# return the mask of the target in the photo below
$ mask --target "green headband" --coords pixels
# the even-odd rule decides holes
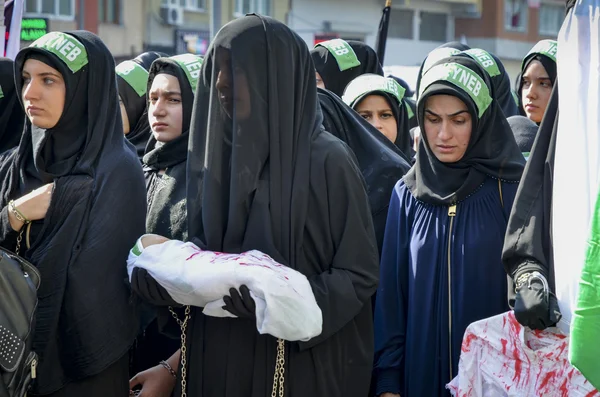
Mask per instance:
[[[50,32],[32,43],[29,47],[43,49],[55,55],[74,73],[78,72],[81,69],[88,64],[88,55],[84,45],[73,36],[72,35],[60,32]]]
[[[421,97],[426,89],[435,82],[442,81],[447,81],[463,91],[469,95],[475,104],[478,110],[478,116],[480,119],[492,102],[492,98],[488,87],[485,82],[477,73],[465,66],[455,63],[446,63],[434,66],[424,75],[419,96]]]
[[[344,71],[355,67],[360,65],[361,63],[358,59],[352,47],[345,41],[341,39],[334,39],[328,41],[322,42],[316,45],[315,48],[321,46],[327,49],[334,57],[338,65],[340,71]]]
[[[421,74],[423,75],[436,63],[441,60],[460,53],[460,51],[456,49],[448,47],[441,48],[437,48],[430,52],[425,60]]]
[[[492,55],[486,51],[478,48],[475,48],[462,52],[467,55],[476,61],[483,68],[484,68],[491,78],[492,77],[499,76],[501,73],[497,63]]]
[[[356,102],[368,94],[374,92],[383,92],[392,95],[401,105],[405,90],[400,84],[393,79],[384,77],[379,75],[367,74],[354,79],[347,87],[343,96],[343,101],[349,106],[355,106]]]
[[[195,95],[198,80],[200,75],[201,67],[203,63],[203,58],[193,54],[181,54],[169,58],[176,62],[184,71],[192,89],[192,90]]]
[[[549,40],[543,40],[539,42],[532,48],[524,59],[522,63],[521,69],[523,69],[525,65],[525,61],[533,54],[538,54],[546,56],[551,59],[555,62],[557,61],[557,41],[547,39]]]
[[[140,97],[146,94],[147,88],[148,77],[149,73],[140,65],[133,61],[129,60],[121,63],[115,68],[116,74],[125,80],[131,87]]]

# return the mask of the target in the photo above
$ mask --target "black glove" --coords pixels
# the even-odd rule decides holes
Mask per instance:
[[[535,271],[530,273],[526,272],[515,277],[516,289],[516,295],[514,309],[514,313],[517,320],[520,324],[534,330],[543,330],[558,323],[562,316],[560,312],[557,300],[555,295],[549,291],[548,283],[543,275]]]
[[[131,283],[132,290],[144,300],[155,306],[172,306],[179,307],[181,305],[174,301],[166,290],[150,275],[146,269],[135,267],[132,272]]]
[[[254,300],[250,295],[249,289],[244,285],[239,287],[240,293],[234,288],[229,289],[230,295],[223,298],[225,304],[222,308],[233,314],[239,318],[254,319],[256,308]]]

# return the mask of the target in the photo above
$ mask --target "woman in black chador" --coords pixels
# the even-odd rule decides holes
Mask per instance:
[[[189,238],[203,249],[233,253],[256,249],[307,276],[323,316],[322,334],[306,342],[284,342],[285,397],[367,396],[369,388],[373,354],[373,330],[370,300],[377,286],[378,254],[364,182],[348,146],[323,130],[312,60],[303,40],[283,24],[267,17],[248,15],[225,26],[217,35],[207,54],[198,83],[190,135],[187,195]],[[225,308],[240,318],[219,318],[204,316],[201,308],[192,308],[187,331],[186,355],[187,395],[209,397],[266,397],[273,391],[278,342],[274,337],[257,333],[252,301],[233,290]],[[134,269],[132,283],[134,290],[147,300],[165,306],[173,304],[165,290],[162,298],[157,284],[144,270]],[[181,394],[179,381],[175,395]]]

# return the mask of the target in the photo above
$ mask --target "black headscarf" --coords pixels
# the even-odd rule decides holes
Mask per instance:
[[[370,73],[377,74],[383,76],[383,70],[376,53],[371,47],[360,41],[344,41],[340,39],[335,40],[345,43],[353,50],[357,60],[360,64],[345,70],[340,70],[340,66],[328,46],[332,41],[320,43],[310,52],[317,71],[323,80],[326,89],[341,97],[346,86],[355,78],[363,74]]]
[[[327,90],[317,89],[323,115],[323,127],[329,132],[346,143],[355,154],[361,171],[367,185],[367,190],[378,246],[381,250],[384,235],[390,196],[392,190],[396,183],[409,169],[412,162],[412,157],[408,157],[395,145],[380,132],[343,102],[339,97]]]
[[[147,88],[148,72],[154,60],[161,57],[165,57],[168,55],[157,52],[146,52],[129,61],[125,61],[118,65],[116,69],[117,73],[117,82],[119,95],[126,109],[130,127],[130,131],[126,136],[127,140],[133,144],[140,159],[142,158],[151,133],[147,113],[147,99],[146,94]]]
[[[542,65],[548,74],[548,76],[553,85],[555,84],[557,76],[557,65],[556,61],[557,47],[557,42],[554,40],[542,40],[533,47],[523,60],[520,73],[518,77],[516,91],[519,103],[519,111],[521,115],[526,115],[523,107],[522,98],[523,80],[522,76],[533,61],[539,61]]]
[[[364,74],[351,81],[346,88],[343,99],[346,104],[355,110],[363,99],[370,95],[378,95],[384,98],[387,102],[391,109],[397,124],[397,135],[394,143],[404,155],[410,165],[415,154],[413,147],[413,142],[410,133],[408,112],[404,100],[405,90],[393,79],[371,74]]]
[[[430,68],[440,60],[457,54],[463,51],[466,51],[470,49],[470,47],[459,42],[453,41],[455,42],[449,42],[442,45],[431,51],[428,55],[423,61],[417,76],[416,89],[417,98],[420,93],[420,84],[423,74],[427,72],[429,68]]]
[[[416,163],[404,179],[412,194],[419,200],[433,204],[448,205],[460,202],[474,192],[488,176],[509,181],[519,181],[525,161],[516,143],[511,130],[497,103],[491,96],[492,85],[489,76],[477,62],[467,57],[455,56],[441,60],[424,75],[423,80],[425,85],[419,95],[417,114],[422,127],[424,121],[426,100],[431,96],[441,94],[454,96],[462,100],[467,106],[473,121],[471,138],[464,157],[456,163],[444,163],[438,160],[429,147],[426,134],[422,132]],[[475,87],[479,87],[478,105],[465,89],[456,84],[453,76],[457,79],[470,75],[469,81],[476,80]]]
[[[487,72],[491,80],[492,86],[492,94],[506,118],[519,114],[518,109],[512,91],[510,78],[502,62],[494,55],[484,50],[477,48],[473,48],[460,53],[461,55],[468,56],[472,58],[479,63],[482,68]]]
[[[167,58],[162,58],[155,61],[150,69],[147,85],[147,98],[155,77],[159,74],[167,74],[176,77],[180,86],[183,110],[182,119],[182,135],[169,142],[160,145],[152,135],[147,144],[146,150],[143,160],[144,165],[155,170],[162,170],[185,161],[187,157],[190,126],[192,114],[192,106],[194,102],[194,93],[197,82],[197,74],[199,70],[186,71],[184,62],[190,62],[197,65],[202,63],[202,58],[191,54],[186,54]],[[188,73],[195,73],[193,77]]]
[[[0,208],[4,208],[9,200],[18,198],[45,183],[54,182],[50,206],[40,228],[32,237],[31,246],[24,254],[42,273],[33,349],[40,355],[38,375],[33,392],[37,394],[51,394],[69,382],[96,375],[125,355],[133,341],[137,330],[135,308],[129,304],[130,293],[126,285],[126,261],[129,250],[144,229],[145,207],[145,191],[141,165],[124,140],[119,108],[114,60],[110,52],[98,37],[86,31],[49,33],[18,53],[15,64],[15,72],[20,77],[25,61],[32,58],[41,61],[61,72],[66,86],[65,108],[56,126],[45,130],[27,122],[18,149],[0,164],[0,173],[4,178],[0,191]],[[5,248],[14,249],[16,238],[16,232],[0,241]],[[16,79],[17,92],[21,92],[24,84],[22,77]]]
[[[531,150],[539,129],[538,125],[525,116],[517,115],[507,118],[508,122],[512,130],[519,148],[524,155],[524,156],[528,157]]]
[[[15,91],[14,78],[14,63],[11,59],[0,57],[0,154],[17,146],[20,140],[25,119],[25,115],[21,106],[18,100],[19,94]]]

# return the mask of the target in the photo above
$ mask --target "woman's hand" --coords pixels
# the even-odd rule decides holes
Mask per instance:
[[[170,397],[174,389],[176,380],[167,369],[160,365],[154,367],[140,373],[130,380],[130,390],[137,386],[143,387],[137,397]]]
[[[169,239],[165,237],[158,235],[154,234],[150,234],[142,237],[141,242],[143,247],[145,248],[152,245],[157,245],[169,241]]]
[[[50,183],[43,186],[20,198],[14,202],[15,207],[24,217],[30,221],[40,220],[45,218],[49,207],[53,191],[54,184]],[[12,228],[16,231],[20,230],[23,226],[24,222],[17,219],[16,215],[9,209],[9,220]]]

